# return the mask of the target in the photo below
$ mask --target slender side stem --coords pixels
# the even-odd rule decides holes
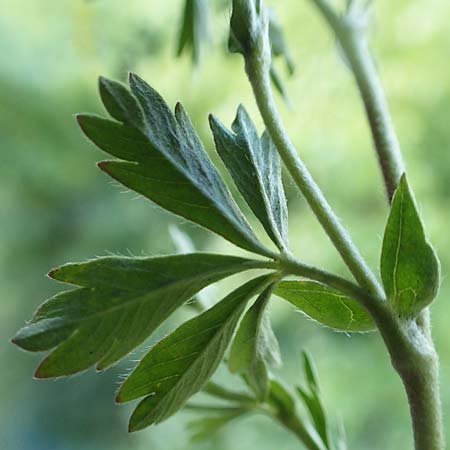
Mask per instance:
[[[365,31],[364,16],[365,12],[361,11],[350,12],[347,16],[340,18],[325,0],[312,0],[316,5],[334,32],[347,62],[350,66],[364,104],[373,139],[384,181],[389,203],[391,199],[405,168],[398,140],[392,120],[384,90],[370,51]]]
[[[246,71],[253,89],[257,104],[266,127],[278,151],[293,179],[299,188],[327,234],[331,240],[358,283],[376,297],[383,298],[383,292],[372,272],[351,240],[347,232],[329,205],[320,189],[299,157],[282,124],[273,96],[270,83],[269,73],[259,57],[255,55],[246,58]]]
[[[370,310],[373,309],[371,305],[377,302],[377,298],[370,295],[367,291],[356,284],[346,279],[334,274],[310,265],[301,262],[289,255],[283,255],[279,262],[282,271],[283,271],[287,274],[303,277],[317,281],[337,290],[360,302],[365,307]]]

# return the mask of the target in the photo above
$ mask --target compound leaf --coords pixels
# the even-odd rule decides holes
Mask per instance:
[[[249,383],[261,400],[266,399],[270,386],[270,382],[268,370],[268,366],[275,366],[281,363],[280,349],[276,338],[271,327],[267,310],[267,306],[273,291],[273,286],[269,286],[258,298],[252,307],[248,310],[239,326],[238,330],[232,344],[229,359],[230,372],[245,374]]]
[[[381,275],[388,299],[396,312],[402,315],[415,315],[431,303],[437,294],[439,286],[440,271],[438,259],[434,250],[426,238],[423,225],[419,215],[413,194],[409,187],[406,176],[404,174],[393,197],[390,213],[386,227],[383,242],[381,258]]]
[[[151,258],[106,257],[82,264],[68,264],[52,271],[49,276],[60,281],[77,285],[79,288],[61,293],[44,303],[37,311],[29,324],[20,330],[12,341],[28,351],[43,351],[55,348],[43,361],[37,370],[36,377],[43,378],[63,376],[84,370],[97,363],[98,370],[107,368],[119,360],[141,343],[165,320],[179,307],[206,286],[230,275],[259,266],[258,262],[236,257],[205,254],[190,254]]]
[[[123,384],[117,396],[117,402],[127,402],[145,396],[134,412],[130,420],[129,431],[136,431],[152,424],[161,422],[179,410],[192,395],[199,391],[212,375],[221,361],[231,339],[240,317],[249,299],[267,286],[271,275],[265,275],[249,282],[234,291],[209,310],[183,324],[176,330],[153,347]]]
[[[286,248],[288,244],[287,221],[287,205],[281,177],[281,167],[279,155],[267,133],[259,138],[256,128],[242,104],[238,109],[237,115],[232,126],[233,133],[228,130],[214,117],[210,116],[210,124],[217,150],[240,192],[255,215],[259,220],[274,243],[281,249]]]
[[[78,115],[78,121],[86,136],[104,151],[126,161],[104,161],[99,164],[100,169],[131,189],[143,195],[165,209],[194,222],[220,235],[244,249],[270,257],[272,253],[259,242],[230,194],[226,186],[208,156],[186,113],[179,103],[176,107],[174,116],[160,95],[140,78],[132,74],[130,78],[131,93],[124,94],[121,88],[108,88],[105,105],[116,119],[120,118],[128,121],[119,124],[89,115]],[[145,123],[144,131],[139,125],[127,119],[123,109],[129,104],[133,104],[133,111],[127,111],[131,116],[135,108],[135,103],[122,101],[126,94],[134,98],[143,112]],[[117,86],[112,82],[102,81],[102,86]],[[113,108],[111,97],[116,101]]]
[[[316,282],[310,281],[286,281],[279,284],[274,293],[289,302],[305,314],[314,320],[326,326],[336,330],[352,332],[360,332],[369,331],[375,329],[373,321],[365,309],[355,300],[346,296],[338,291]]]

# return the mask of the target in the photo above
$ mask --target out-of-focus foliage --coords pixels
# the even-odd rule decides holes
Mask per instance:
[[[218,41],[194,74],[188,58],[174,59],[182,1],[130,0],[126,5],[118,0],[5,0],[0,17],[0,41],[4,56],[0,65],[0,233],[0,323],[1,407],[0,447],[15,450],[91,450],[186,449],[188,412],[158,427],[130,436],[124,432],[129,409],[111,405],[112,394],[121,374],[134,365],[130,360],[102,375],[92,373],[55,382],[31,381],[35,360],[6,342],[41,301],[60,290],[44,276],[50,267],[111,252],[121,254],[159,254],[174,251],[167,225],[178,224],[191,235],[199,250],[232,252],[233,246],[173,217],[111,183],[94,167],[101,154],[78,132],[73,113],[100,109],[95,80],[99,74],[125,79],[128,69],[142,73],[173,105],[178,99],[184,103],[209,150],[213,147],[206,116],[211,112],[230,124],[239,103],[243,103],[254,119],[259,118],[243,71],[241,57],[226,55],[226,41]],[[376,20],[373,27],[374,52],[378,58],[420,210],[442,263],[443,285],[434,309],[434,335],[442,358],[442,386],[445,411],[450,411],[450,346],[448,336],[450,241],[447,226],[450,203],[450,83],[444,67],[450,43],[448,28],[450,5],[447,0],[422,2],[375,0]],[[287,126],[300,152],[374,268],[378,265],[383,229],[387,216],[384,194],[363,111],[351,79],[335,50],[333,39],[308,1],[286,0],[282,2],[270,1],[284,29],[297,72],[287,83],[294,112],[283,109]],[[408,413],[404,395],[377,334],[348,337],[315,327],[279,301],[271,315],[284,357],[283,376],[291,383],[299,382],[301,349],[307,348],[315,357],[329,411],[341,413],[346,425],[349,449],[402,449],[411,447]],[[291,243],[297,254],[307,261],[346,273],[300,196],[292,187],[287,193],[290,209]],[[206,449],[295,448],[296,440],[263,417],[252,417],[232,424],[233,432],[223,432],[201,446]],[[212,40],[225,36],[229,15],[225,12],[214,17]],[[157,333],[159,339],[190,313],[187,309]],[[231,279],[209,294],[219,299],[235,285]],[[220,381],[227,378],[225,370],[217,375]]]

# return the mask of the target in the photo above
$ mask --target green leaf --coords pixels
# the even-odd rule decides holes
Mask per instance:
[[[318,450],[324,450],[325,448],[321,441],[320,437],[316,431],[311,426],[308,422],[304,422],[297,414],[296,398],[284,385],[281,381],[271,380],[269,403],[276,409],[276,417],[282,424],[288,428],[292,428],[294,425],[297,434],[307,448]]]
[[[312,359],[307,352],[303,352],[303,367],[309,390],[304,389],[300,387],[297,387],[297,391],[310,414],[312,420],[315,428],[318,434],[327,448],[330,448],[330,443],[327,416],[321,400],[318,382],[317,372]]]
[[[269,402],[276,406],[276,408],[282,416],[287,417],[293,414],[296,410],[296,402],[294,397],[284,385],[281,381],[273,379],[270,383],[270,395]]]
[[[36,377],[43,378],[63,376],[84,370],[97,363],[97,370],[105,369],[115,363],[141,343],[179,307],[208,285],[233,274],[260,266],[259,262],[228,256],[201,254],[192,254],[150,258],[105,257],[87,263],[66,265],[52,271],[49,276],[62,282],[74,284],[80,288],[58,294],[43,304],[37,311],[29,324],[19,331],[12,341],[28,351],[43,351],[57,348],[45,358],[37,370]]]
[[[186,50],[191,49],[192,59],[195,65],[199,64],[201,56],[202,45],[209,41],[208,22],[208,17],[209,5],[207,0],[185,0],[185,4],[183,14],[178,44],[177,55],[179,56]]]
[[[142,109],[136,99],[123,84],[100,76],[99,81],[99,90],[102,101],[106,109],[112,117],[120,122],[134,126],[139,130],[144,130],[146,126]]]
[[[323,442],[326,446],[326,448],[329,448],[329,443],[328,426],[326,414],[324,409],[320,398],[316,390],[314,389],[309,393],[305,390],[300,387],[297,387],[297,391],[300,397],[303,401],[309,413],[314,425],[314,427]]]
[[[249,383],[257,394],[259,399],[263,400],[267,398],[270,386],[270,382],[268,370],[268,366],[273,365],[280,365],[281,359],[278,343],[271,327],[267,310],[267,306],[273,291],[273,285],[267,288],[259,297],[255,303],[246,313],[239,327],[231,348],[229,359],[229,363],[230,371],[235,373],[246,374]]]
[[[417,314],[432,302],[437,294],[439,287],[440,271],[439,262],[434,250],[426,238],[423,225],[419,215],[413,194],[409,187],[406,176],[403,175],[393,198],[390,213],[384,235],[381,258],[381,275],[388,299],[394,310],[400,315],[409,316]]]
[[[314,320],[326,326],[337,330],[351,332],[361,332],[373,330],[375,326],[372,319],[363,307],[355,300],[346,296],[338,291],[316,282],[308,281],[287,281],[280,283],[276,290],[275,294],[286,300]]]
[[[272,253],[259,242],[234,201],[216,169],[211,162],[186,113],[180,104],[177,104],[174,116],[160,95],[136,75],[130,75],[130,84],[133,95],[144,112],[146,127],[144,132],[128,124],[119,124],[89,115],[78,115],[78,121],[86,136],[104,151],[126,161],[104,161],[98,164],[100,168],[121,183],[148,198],[165,209],[194,222],[220,235],[244,249],[270,257]]]
[[[275,244],[281,249],[286,248],[288,244],[287,217],[287,205],[282,182],[280,158],[268,134],[264,133],[260,140],[255,126],[243,106],[239,106],[235,121],[232,126],[233,133],[229,131],[214,117],[210,115],[210,123],[217,150],[240,192],[255,215],[260,221]]]
[[[303,359],[303,363],[305,375],[310,389],[317,389],[318,391],[318,382],[317,371],[314,364],[312,359],[308,352],[304,351],[305,352],[302,352]]]
[[[161,422],[179,410],[192,395],[199,391],[212,375],[221,361],[231,339],[239,319],[249,299],[267,286],[273,275],[266,275],[250,281],[233,292],[209,310],[185,323],[151,349],[121,387],[117,397],[117,402],[127,402],[145,396],[134,412],[130,420],[129,431],[136,431],[152,424]]]

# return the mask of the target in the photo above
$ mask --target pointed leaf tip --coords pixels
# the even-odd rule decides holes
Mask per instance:
[[[413,193],[409,186],[406,175],[403,174],[393,197],[391,208],[384,233],[380,266],[381,276],[390,304],[397,313],[404,316],[414,316],[431,303],[436,296],[439,288],[440,272],[439,260],[425,233],[424,228]]]
[[[216,148],[218,153],[225,165],[239,191],[252,211],[261,223],[271,239],[279,249],[284,249],[288,246],[287,223],[287,205],[281,175],[281,165],[278,153],[268,137],[261,139],[255,126],[243,105],[239,105],[236,116],[229,131],[221,122],[214,118],[210,122]]]
[[[57,279],[56,275],[58,271],[58,269],[53,269],[51,270],[47,273],[47,276],[52,279]]]
[[[110,163],[110,161],[101,161],[97,163],[97,167],[101,170],[105,172],[107,172],[107,169]]]
[[[55,378],[83,371],[97,364],[97,370],[106,370],[139,345],[149,336],[178,308],[209,284],[244,270],[260,267],[259,262],[236,257],[192,253],[185,255],[177,255],[153,258],[103,257],[84,263],[71,263],[50,271],[51,275],[57,280],[79,287],[57,294],[42,305],[34,314],[32,320],[21,329],[13,339],[18,346],[28,351],[51,351],[36,370],[36,378]]]

